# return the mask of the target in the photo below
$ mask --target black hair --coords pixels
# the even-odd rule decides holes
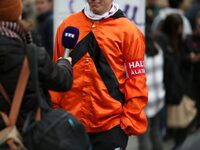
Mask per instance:
[[[182,17],[178,14],[171,14],[166,17],[166,18],[163,22],[162,26],[161,27],[161,31],[165,34],[166,34],[169,39],[171,45],[175,53],[176,52],[177,52],[183,48],[181,48],[182,46],[182,40],[183,30],[181,33],[179,30],[181,26],[183,29],[183,22]]]
[[[170,16],[169,14],[163,22],[161,29],[163,32],[169,35],[174,35],[179,27],[182,26],[183,26],[183,22],[182,17],[178,14],[170,14]]]
[[[169,6],[172,8],[179,8],[179,6],[185,1],[183,0],[168,0]]]

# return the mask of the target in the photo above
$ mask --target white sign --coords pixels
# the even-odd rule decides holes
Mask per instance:
[[[120,5],[120,9],[124,12],[126,16],[134,22],[138,27],[144,34],[145,20],[145,0],[114,0]],[[54,0],[54,29],[55,33],[57,28],[62,21],[70,14],[80,11],[84,8],[86,1],[87,0]]]

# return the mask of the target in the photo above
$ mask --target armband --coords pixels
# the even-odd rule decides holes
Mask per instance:
[[[145,75],[144,59],[137,59],[139,60],[125,61],[125,64],[124,64],[126,72],[127,78],[129,78],[133,76],[133,77],[136,76],[140,76]]]

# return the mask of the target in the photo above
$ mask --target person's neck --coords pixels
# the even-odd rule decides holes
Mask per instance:
[[[87,17],[92,20],[99,20],[108,18],[116,13],[119,9],[119,5],[115,3],[111,3],[113,4],[110,4],[110,6],[102,12],[101,13],[93,12],[90,8],[88,4],[86,6],[84,9],[84,12]]]

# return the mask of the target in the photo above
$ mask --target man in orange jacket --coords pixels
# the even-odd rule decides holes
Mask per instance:
[[[144,66],[144,61],[145,45],[143,35],[130,20],[125,17],[117,4],[111,0],[87,0],[87,4],[83,11],[73,14],[66,18],[59,27],[57,31],[55,47],[54,60],[55,62],[59,57],[63,56],[64,48],[62,45],[62,34],[65,28],[69,26],[77,27],[80,31],[80,35],[77,46],[71,51],[70,55],[72,58],[74,77],[73,85],[71,90],[64,93],[59,93],[51,92],[51,94],[55,108],[62,108],[70,112],[78,118],[84,125],[91,139],[94,150],[103,150],[126,149],[128,139],[128,135],[136,135],[144,133],[147,127],[147,120],[144,111],[147,101],[147,95],[146,80]]]

